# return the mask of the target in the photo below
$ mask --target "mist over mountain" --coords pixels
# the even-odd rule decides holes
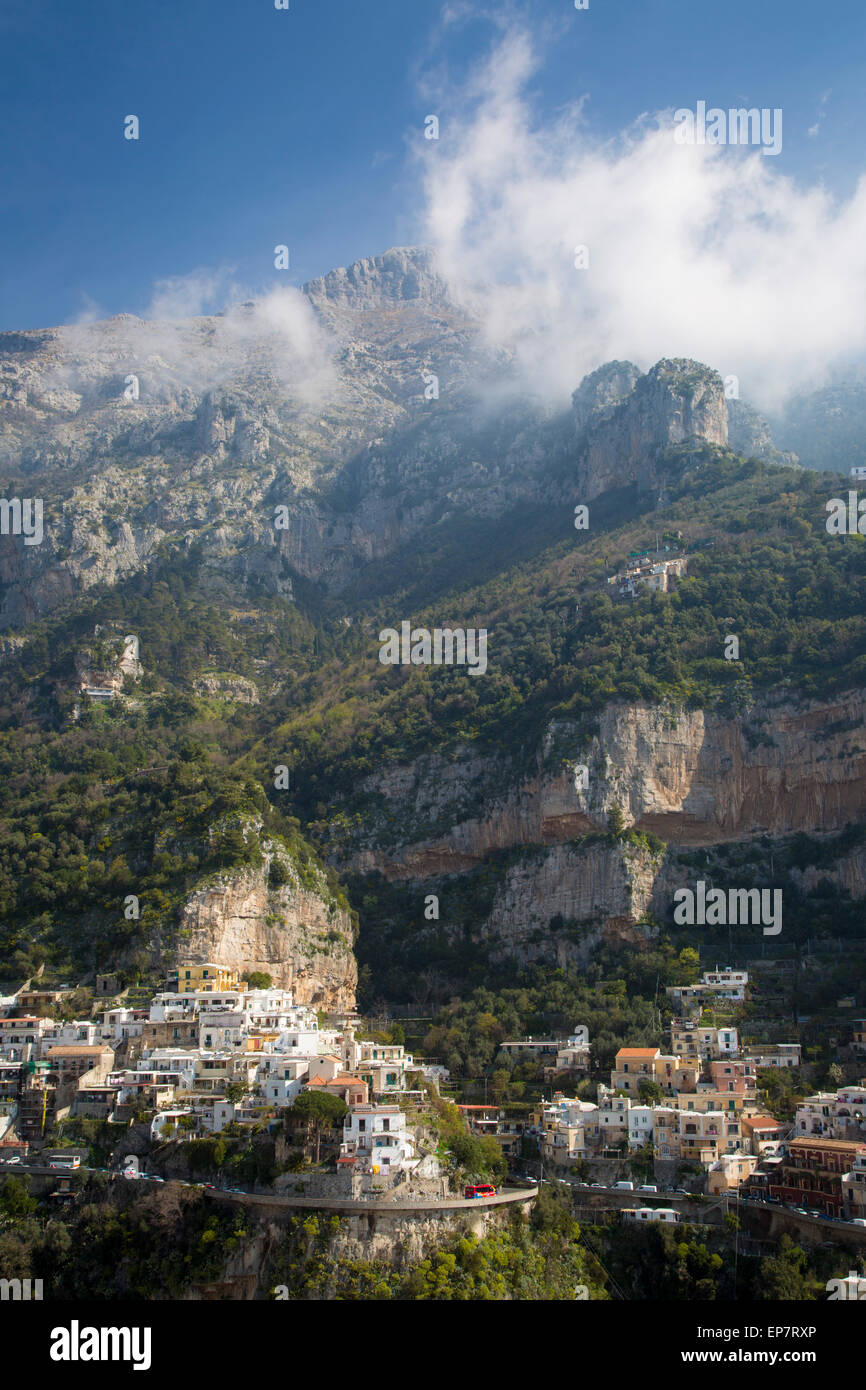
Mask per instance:
[[[764,422],[740,402],[726,400],[719,374],[690,363],[661,364],[645,375],[633,363],[601,367],[560,404],[531,396],[514,356],[491,350],[477,318],[453,300],[429,250],[396,249],[311,282],[302,292],[282,291],[208,318],[150,323],[125,314],[104,323],[0,335],[0,461],[6,493],[40,494],[46,507],[46,543],[29,549],[12,536],[0,539],[3,627],[19,627],[96,585],[114,583],[145,568],[164,541],[199,544],[214,585],[252,583],[271,595],[290,595],[293,575],[322,585],[333,594],[360,583],[369,566],[454,517],[492,520],[522,505],[561,510],[616,487],[657,488],[657,451],[691,437],[724,446],[731,430],[736,451],[781,461]]]

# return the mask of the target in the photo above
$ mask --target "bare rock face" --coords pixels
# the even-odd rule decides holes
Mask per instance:
[[[454,301],[429,249],[395,248],[294,289],[206,317],[161,323],[124,315],[89,325],[0,335],[0,479],[5,495],[43,499],[45,519],[42,543],[27,547],[20,536],[0,536],[1,629],[20,628],[95,585],[112,585],[150,565],[161,542],[197,547],[215,586],[254,584],[261,593],[291,598],[293,572],[336,593],[356,580],[358,564],[382,558],[450,515],[496,518],[526,502],[560,507],[577,487],[585,500],[632,483],[645,490],[658,484],[660,452],[682,442],[727,443],[727,410],[721,378],[707,367],[681,359],[660,362],[645,376],[632,363],[612,362],[589,375],[574,394],[572,409],[526,400],[506,358],[491,349],[471,309]],[[278,527],[276,508],[288,513]]]
[[[746,457],[754,457],[789,466],[796,466],[800,463],[796,453],[780,451],[774,443],[767,421],[747,403],[738,399],[729,399],[728,404],[729,432],[729,445],[738,453]]]
[[[322,312],[337,306],[357,310],[375,310],[381,306],[383,294],[392,301],[418,301],[435,306],[443,303],[448,297],[447,286],[436,271],[434,253],[426,248],[393,248],[381,255],[359,260],[347,268],[342,267],[308,283],[304,290],[316,308]]]
[[[591,423],[598,423],[602,417],[631,393],[642,374],[634,364],[629,362],[612,361],[589,374],[572,394],[572,405],[575,428],[579,434]]]
[[[513,958],[523,963],[543,962],[563,967],[574,962],[585,966],[599,943],[644,944],[657,934],[657,928],[644,921],[650,908],[661,856],[635,846],[558,844],[528,857],[509,869],[483,929],[494,959]],[[558,918],[579,926],[562,935],[550,926]]]
[[[795,703],[779,695],[763,698],[736,718],[715,712],[619,702],[583,724],[557,720],[548,727],[532,773],[502,754],[485,757],[468,748],[452,759],[437,753],[372,776],[358,789],[364,805],[363,827],[345,835],[334,860],[338,866],[419,885],[419,892],[432,891],[430,879],[471,871],[497,850],[526,851],[507,872],[484,928],[493,948],[526,960],[582,958],[607,932],[622,940],[668,909],[674,884],[659,852],[613,841],[605,835],[612,812],[620,813],[624,826],[655,837],[673,847],[707,846],[762,835],[837,833],[866,813],[866,691],[855,691],[828,702]],[[866,856],[857,852],[818,877],[830,877],[857,898],[866,896]],[[596,924],[574,943],[550,935],[546,928],[553,917]],[[817,877],[810,869],[804,876],[804,887],[814,887]]]
[[[664,359],[635,381],[631,390],[625,390],[634,370],[630,364],[609,364],[617,369],[608,377],[596,382],[588,398],[597,397],[599,403],[587,412],[588,397],[581,396],[575,404],[578,421],[585,418],[584,436],[578,468],[584,497],[591,498],[609,489],[633,484],[645,491],[659,482],[659,454],[666,448],[692,440],[723,446],[728,443],[728,414],[721,375],[701,364],[683,359]]]
[[[240,975],[248,971],[262,971],[272,976],[275,985],[292,990],[296,1001],[328,1012],[354,1009],[357,969],[352,949],[353,931],[349,914],[328,900],[324,879],[317,889],[304,886],[289,867],[290,880],[276,887],[269,886],[269,858],[262,867],[223,876],[197,890],[183,908],[178,954],[187,960],[220,963]]]
[[[618,702],[607,707],[591,726],[562,721],[551,723],[536,757],[537,770],[527,778],[507,757],[483,757],[467,748],[455,759],[435,754],[364,779],[362,795],[379,799],[384,813],[371,812],[340,854],[356,869],[378,868],[392,878],[413,877],[424,864],[433,872],[472,867],[492,850],[566,840],[604,830],[614,806],[622,812],[625,825],[677,844],[707,844],[759,834],[830,833],[866,814],[866,692],[856,690],[830,702],[797,703],[765,698],[739,719],[707,711]],[[399,827],[399,843],[390,844],[388,825]],[[586,767],[586,788],[581,785],[580,767]]]
[[[254,682],[244,677],[236,675],[205,675],[194,680],[194,689],[198,695],[225,701],[254,705],[259,704],[259,693]]]

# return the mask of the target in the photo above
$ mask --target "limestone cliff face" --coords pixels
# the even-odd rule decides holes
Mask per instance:
[[[508,869],[483,929],[492,959],[513,958],[523,963],[543,962],[563,967],[574,962],[585,966],[599,943],[642,944],[656,936],[656,928],[644,920],[652,899],[659,860],[648,851],[632,846],[597,844],[588,846],[559,844],[526,857]],[[564,934],[551,928],[551,921],[560,915],[565,922],[582,924]]]
[[[585,761],[599,769],[582,798],[584,812],[597,822],[615,802],[621,806],[627,823],[679,844],[711,843],[763,833],[783,835],[798,831],[819,834],[840,830],[866,810],[866,691],[849,692],[831,702],[797,703],[777,694],[762,699],[737,718],[700,710],[679,712],[652,706],[612,706],[605,710]],[[554,828],[549,797],[544,811],[548,833]]]
[[[340,1011],[354,1008],[358,970],[352,950],[352,925],[347,913],[326,900],[320,893],[302,885],[295,876],[277,888],[268,887],[269,861],[263,867],[221,877],[197,890],[183,907],[178,954],[191,961],[211,961],[232,968],[239,974],[256,969],[270,974],[276,985],[292,990],[296,1001],[319,1009]]]
[[[508,362],[490,347],[471,309],[453,302],[428,250],[399,248],[328,274],[276,303],[269,299],[235,306],[223,315],[160,323],[125,315],[85,326],[0,334],[0,467],[5,495],[44,500],[44,538],[30,547],[17,535],[0,536],[0,629],[22,627],[97,585],[115,585],[151,564],[162,543],[198,548],[206,578],[221,595],[250,584],[265,594],[291,598],[293,573],[339,592],[357,579],[358,565],[384,557],[452,517],[497,518],[525,503],[553,508],[631,484],[644,491],[657,486],[665,448],[691,440],[723,446],[729,437],[722,379],[707,367],[682,359],[661,361],[644,376],[634,364],[613,362],[590,375],[575,393],[572,408],[526,400]],[[496,412],[479,405],[496,388]]]
[[[663,359],[648,374],[633,379],[631,364],[609,364],[619,370],[596,384],[593,394],[596,404],[582,396],[574,403],[577,421],[585,431],[577,472],[587,499],[610,489],[634,484],[644,491],[659,482],[658,457],[665,448],[692,440],[723,446],[728,443],[728,414],[721,375],[697,363],[681,359]],[[630,380],[635,381],[630,390],[625,390]]]
[[[367,778],[361,792],[379,804],[340,854],[353,868],[380,870],[393,879],[470,868],[492,850],[560,841],[606,829],[609,812],[618,805],[627,825],[677,844],[706,844],[758,834],[825,833],[840,830],[866,812],[866,691],[854,691],[831,702],[799,704],[768,696],[738,718],[708,711],[623,703],[609,705],[592,725],[557,721],[549,725],[532,774],[525,776],[507,757],[483,757],[466,748],[450,758],[435,754]],[[399,827],[400,844],[388,843]]]
[[[484,929],[491,942],[521,959],[582,957],[608,931],[624,939],[650,915],[666,915],[675,883],[661,857],[637,847],[601,840],[615,807],[628,827],[657,836],[674,847],[708,845],[765,834],[784,836],[800,831],[819,836],[840,831],[866,814],[866,691],[855,691],[830,702],[795,703],[777,694],[761,699],[739,715],[622,703],[609,706],[592,722],[555,721],[548,727],[530,773],[505,756],[483,756],[466,748],[451,756],[432,755],[367,779],[360,792],[366,803],[362,827],[343,839],[336,862],[359,871],[377,870],[393,881],[422,882],[469,871],[494,851],[522,849],[528,853],[507,871]],[[804,887],[828,876],[856,898],[866,896],[866,855],[854,854],[834,867],[804,873]],[[595,923],[576,943],[554,937],[531,943],[558,913],[567,921]]]
[[[866,851],[859,849],[842,857],[832,865],[816,867],[810,866],[804,870],[793,869],[791,876],[800,886],[805,894],[813,893],[822,881],[828,881],[844,892],[848,892],[853,900],[861,900],[866,897]]]

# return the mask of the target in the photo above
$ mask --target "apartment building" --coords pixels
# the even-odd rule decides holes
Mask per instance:
[[[662,1159],[679,1159],[681,1155],[680,1130],[681,1118],[680,1112],[673,1106],[653,1106],[653,1124],[654,1146],[657,1156]]]
[[[577,1099],[568,1099],[558,1093],[551,1104],[543,1108],[541,1119],[541,1154],[544,1161],[553,1164],[566,1164],[586,1157],[591,1148],[596,1146],[600,1138],[599,1105]]]
[[[782,1202],[797,1204],[836,1216],[844,1215],[846,1197],[850,1197],[853,1184],[842,1184],[845,1174],[861,1170],[855,1166],[857,1159],[866,1156],[866,1143],[822,1138],[796,1138],[789,1143],[788,1153],[774,1175],[769,1187],[771,1196],[779,1197]]]
[[[761,1155],[769,1148],[774,1148],[785,1138],[788,1126],[773,1117],[761,1114],[750,1114],[741,1116],[741,1127],[744,1145],[747,1151],[757,1156]]]
[[[611,1076],[611,1087],[615,1090],[623,1090],[636,1099],[640,1098],[640,1084],[642,1080],[659,1085],[668,1095],[680,1090],[693,1090],[697,1083],[700,1068],[697,1064],[683,1064],[679,1056],[671,1054],[662,1054],[660,1048],[621,1048],[616,1055],[614,1069]]]
[[[853,1140],[866,1139],[866,1085],[843,1087],[834,1092],[820,1092],[804,1098],[795,1110],[794,1131],[797,1136],[813,1136]]]
[[[842,1175],[843,1213],[847,1220],[866,1219],[866,1154],[860,1154],[855,1156],[849,1171]]]
[[[714,1086],[719,1091],[741,1094],[749,1098],[753,1098],[756,1090],[756,1069],[751,1062],[744,1060],[719,1060],[710,1061],[707,1070]]]
[[[16,1018],[0,1018],[0,1056],[11,1061],[28,1060],[39,1055],[42,1038],[47,1030],[52,1025],[52,1021],[27,1015]]]
[[[195,992],[217,992],[225,990],[244,990],[245,986],[237,978],[231,969],[213,962],[184,962],[176,969],[169,972],[168,978],[169,986],[173,986],[178,994],[189,994]]]
[[[801,1064],[801,1045],[796,1043],[783,1043],[773,1045],[747,1046],[744,1050],[743,1056],[754,1064],[756,1068],[798,1068]]]
[[[404,1166],[414,1155],[414,1142],[406,1127],[406,1117],[398,1105],[361,1105],[353,1108],[345,1118],[339,1163],[369,1168],[371,1172],[384,1174]]]
[[[742,1153],[736,1154],[727,1153],[720,1156],[708,1169],[707,1190],[710,1195],[717,1195],[727,1192],[737,1192],[741,1184],[751,1176],[757,1166],[758,1160],[756,1156]]]
[[[704,1027],[685,1020],[679,1019],[671,1022],[671,1050],[685,1062],[699,1062],[736,1056],[739,1048],[737,1030],[733,1028]]]

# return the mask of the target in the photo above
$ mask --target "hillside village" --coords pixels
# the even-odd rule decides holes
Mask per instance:
[[[248,1145],[276,1138],[276,1164],[245,1169],[257,1190],[278,1190],[299,1182],[318,1196],[417,1194],[445,1199],[450,1186],[491,1178],[567,1179],[580,1186],[655,1194],[668,1190],[745,1195],[848,1221],[866,1219],[866,1080],[802,1098],[791,1120],[781,1120],[767,1108],[767,1072],[796,1072],[802,1061],[799,1042],[740,1045],[737,1027],[705,1022],[707,1009],[742,1005],[748,997],[748,971],[716,967],[692,985],[668,987],[671,1048],[620,1046],[608,1079],[595,1084],[595,1099],[586,1098],[593,1055],[587,1027],[577,1025],[566,1038],[504,1040],[500,1051],[536,1068],[551,1098],[523,1106],[465,1103],[444,1065],[412,1056],[400,1041],[387,1042],[353,1013],[323,1017],[256,974],[245,980],[214,962],[185,962],[169,973],[164,989],[141,1001],[112,975],[97,976],[90,1018],[64,1018],[77,991],[26,986],[0,1000],[0,1163],[53,1163],[66,1147],[89,1167],[111,1133],[111,1162],[128,1176],[183,1176],[189,1168],[180,1158],[208,1139]],[[866,1018],[854,1021],[850,1054],[866,1058]],[[632,1207],[630,1218],[665,1220],[666,1208]],[[210,1147],[211,1177],[220,1165]]]

